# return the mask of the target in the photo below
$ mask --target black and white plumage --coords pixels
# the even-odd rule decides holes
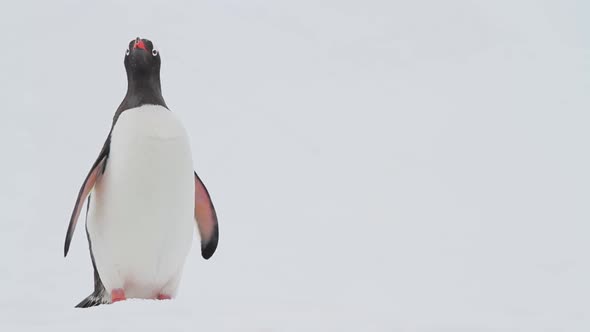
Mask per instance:
[[[88,199],[86,218],[86,230],[94,272],[94,292],[76,306],[87,307],[113,302],[115,290],[123,292],[127,298],[140,298],[153,299],[163,295],[175,297],[185,260],[191,246],[195,219],[201,238],[202,257],[209,259],[216,250],[219,233],[216,213],[207,190],[194,170],[189,139],[185,129],[175,114],[168,109],[162,96],[160,81],[160,56],[150,40],[138,38],[130,42],[124,61],[128,82],[127,94],[115,113],[111,129],[103,147],[81,187],[71,217],[65,240],[64,255],[67,255],[76,224],[85,200]]]

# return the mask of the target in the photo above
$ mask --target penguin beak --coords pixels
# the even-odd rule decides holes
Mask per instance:
[[[134,44],[133,49],[137,49],[137,48],[145,50],[147,50],[145,45],[143,41],[138,37],[137,37]]]

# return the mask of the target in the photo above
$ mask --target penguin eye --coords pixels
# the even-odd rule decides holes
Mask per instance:
[[[126,51],[126,55],[127,57],[130,53],[130,51],[128,48]]]
[[[152,52],[152,54],[154,57],[158,55],[158,51],[155,49],[153,49]]]

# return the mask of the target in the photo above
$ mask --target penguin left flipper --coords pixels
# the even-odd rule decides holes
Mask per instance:
[[[217,247],[219,234],[218,222],[216,212],[208,192],[198,175],[194,171],[195,191],[195,206],[194,213],[201,239],[201,247],[202,257],[205,259],[209,259],[214,253]]]
[[[108,154],[108,139],[102,150],[85,179],[79,191],[77,198],[70,220],[66,235],[64,247],[64,257],[67,255],[77,222],[83,205],[95,184],[104,171],[104,169]]]

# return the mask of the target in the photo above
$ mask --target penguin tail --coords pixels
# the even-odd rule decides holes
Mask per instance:
[[[101,291],[97,292],[95,291],[83,300],[77,305],[76,304],[76,308],[87,308],[100,305],[109,303],[109,302],[105,297],[105,293]]]

